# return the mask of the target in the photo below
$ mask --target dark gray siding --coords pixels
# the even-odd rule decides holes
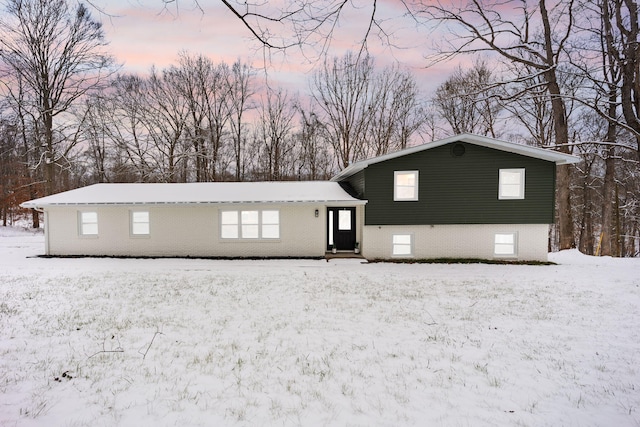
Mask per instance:
[[[340,183],[350,195],[357,198],[364,199],[365,189],[365,171],[363,170],[349,177],[345,180]]]
[[[354,188],[365,189],[361,197],[368,200],[365,211],[365,225],[447,224],[477,224],[522,223],[539,224],[554,223],[555,163],[470,144],[464,143],[465,155],[458,157],[452,155],[450,144],[409,155],[370,165],[363,171],[366,187],[354,175],[349,184]],[[525,200],[498,200],[498,189],[499,171],[503,168],[525,168]],[[419,170],[419,201],[394,202],[393,197],[394,170]]]

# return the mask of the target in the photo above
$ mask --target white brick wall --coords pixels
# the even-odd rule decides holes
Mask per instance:
[[[95,237],[79,237],[77,207],[54,207],[47,210],[47,243],[49,255],[183,256],[224,257],[283,256],[316,257],[324,255],[326,240],[326,206],[317,204],[290,204],[282,205],[260,204],[234,204],[230,205],[185,206],[113,206],[82,209],[98,212],[99,235]],[[253,210],[276,209],[280,211],[280,240],[234,241],[219,239],[219,211],[224,210]],[[143,237],[131,237],[129,220],[131,209],[148,210],[150,214],[150,235]],[[315,217],[316,208],[320,216]]]
[[[110,206],[84,209],[98,212],[99,236],[95,237],[79,237],[77,207],[54,207],[47,210],[47,255],[174,256],[217,257],[319,257],[324,255],[326,246],[326,206],[321,204],[233,204],[197,206]],[[413,234],[414,258],[460,257],[494,259],[494,233],[518,232],[517,260],[547,260],[548,225],[473,225],[363,226],[364,218],[363,205],[356,208],[357,224],[357,238],[363,255],[368,258],[392,258],[392,234]],[[219,211],[224,210],[244,210],[278,209],[280,213],[280,240],[233,241],[220,239]],[[148,210],[150,214],[150,236],[131,237],[129,220],[131,209]],[[316,208],[320,216],[315,217]]]
[[[403,226],[365,226],[363,230],[363,237],[361,246],[363,255],[370,259],[378,259],[393,258],[392,251],[392,235],[397,234],[413,234],[414,258],[467,258],[500,259],[494,255],[494,234],[499,233],[517,233],[517,256],[508,259],[539,261],[547,261],[548,245],[548,224],[522,224],[484,225],[464,224],[462,225],[425,225]]]

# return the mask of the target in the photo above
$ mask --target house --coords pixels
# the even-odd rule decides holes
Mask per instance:
[[[321,257],[333,247],[340,251],[352,252],[358,244],[366,258],[373,259],[446,257],[527,260],[547,260],[549,224],[553,224],[556,166],[578,162],[577,157],[553,151],[510,143],[476,135],[463,134],[352,164],[327,182],[271,182],[148,184],[98,184],[26,202],[21,206],[42,210],[45,216],[45,254],[55,256],[85,255],[130,256],[258,257]]]
[[[467,258],[529,260],[547,261],[549,226],[554,220],[556,166],[580,161],[577,157],[557,152],[469,134],[462,134],[352,164],[333,178],[357,198],[367,200],[361,229],[364,255],[371,259],[387,259],[396,257],[433,258]]]
[[[342,209],[361,210],[365,202],[348,195],[337,182],[226,182],[221,183],[167,183],[97,184],[22,203],[23,207],[38,209],[44,211],[45,243],[45,254],[52,256],[125,256],[234,257],[324,257],[326,236],[325,225],[327,212]]]

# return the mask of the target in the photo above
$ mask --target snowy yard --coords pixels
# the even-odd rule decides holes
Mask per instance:
[[[555,266],[361,264],[355,260],[321,261],[298,260],[251,261],[96,259],[54,259],[32,258],[44,251],[43,237],[0,227],[0,426],[242,426],[281,425],[402,426],[640,426],[640,259],[591,258],[572,251],[549,255]]]

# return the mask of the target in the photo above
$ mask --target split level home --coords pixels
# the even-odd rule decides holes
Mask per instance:
[[[341,253],[357,250],[367,259],[387,259],[472,258],[546,261],[547,257],[549,226],[554,220],[556,166],[578,162],[577,157],[557,152],[469,134],[462,134],[352,164],[328,181],[97,184],[25,202],[20,206],[44,211],[45,237],[45,256],[211,257],[322,257],[334,248]]]

